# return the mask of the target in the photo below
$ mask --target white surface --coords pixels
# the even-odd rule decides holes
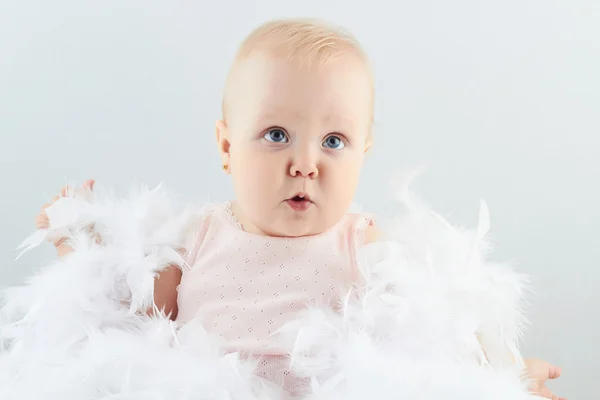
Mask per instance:
[[[426,161],[431,171],[418,182],[418,189],[444,215],[462,226],[475,224],[480,196],[489,203],[496,258],[514,260],[516,267],[533,276],[537,294],[533,299],[532,327],[525,336],[525,353],[551,360],[564,368],[564,376],[551,387],[572,399],[590,399],[596,396],[595,376],[600,367],[600,296],[600,121],[600,2],[575,0],[570,2],[552,0],[488,2],[471,1],[371,2],[315,1],[292,2],[266,1],[185,2],[129,1],[78,2],[74,1],[35,2],[0,1],[0,181],[4,190],[0,203],[0,285],[19,284],[51,252],[49,248],[14,261],[16,246],[33,230],[33,219],[40,206],[59,190],[64,178],[82,181],[90,176],[124,191],[134,180],[155,184],[163,180],[191,198],[225,199],[232,193],[228,181],[221,171],[214,141],[214,120],[219,118],[221,91],[227,68],[240,39],[258,23],[277,16],[318,16],[346,25],[362,40],[373,61],[377,78],[376,147],[369,158],[357,199],[370,211],[383,212],[390,165],[408,167]]]

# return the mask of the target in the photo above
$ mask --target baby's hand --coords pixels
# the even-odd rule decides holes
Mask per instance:
[[[530,389],[535,395],[555,400],[566,400],[565,398],[556,396],[547,388],[545,384],[548,379],[555,379],[560,377],[562,371],[560,367],[555,366],[541,359],[526,359],[524,360],[527,372],[528,378],[533,381],[531,385]]]
[[[48,203],[42,206],[40,213],[39,212],[35,219],[35,224],[37,229],[49,229],[49,219],[46,210],[49,207],[62,197],[72,196],[72,188],[66,186],[61,189],[61,194],[56,196]],[[65,255],[72,251],[72,248],[67,243],[68,238],[64,237],[59,238],[53,238],[49,241],[56,247],[58,255],[61,256]],[[82,185],[82,189],[92,191],[95,181],[93,180],[88,180]]]

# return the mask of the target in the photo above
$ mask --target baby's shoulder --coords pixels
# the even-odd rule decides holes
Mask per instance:
[[[229,207],[227,202],[213,202],[211,203],[197,203],[191,206],[189,212],[183,239],[183,246],[187,255],[187,264],[193,265],[198,253],[205,243],[207,239],[215,239],[220,233],[225,225],[229,223],[227,220]]]
[[[365,228],[364,238],[366,239],[364,240],[365,244],[367,244],[375,242],[381,238],[381,233],[377,226],[375,224],[374,220],[372,219],[371,218]]]
[[[208,203],[197,203],[190,206],[187,216],[187,235],[190,237],[196,237],[206,231],[218,221],[225,221],[228,217],[228,202],[216,202]]]
[[[209,222],[214,219],[220,219],[227,218],[231,214],[231,210],[230,201],[222,201],[220,202],[199,202],[195,204],[191,208],[191,216],[190,220],[194,223],[205,223]]]
[[[355,209],[352,209],[347,215],[349,221],[352,227],[352,230],[362,237],[362,243],[367,244],[374,242],[380,238],[380,232],[377,227],[375,215],[374,214]]]

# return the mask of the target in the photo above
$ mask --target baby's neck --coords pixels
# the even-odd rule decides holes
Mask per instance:
[[[253,223],[250,220],[245,214],[237,201],[231,201],[231,211],[237,223],[239,224],[240,228],[246,232],[266,236],[272,236],[267,233],[263,231]]]
[[[243,209],[238,202],[234,200],[229,202],[230,206],[230,211],[232,218],[240,229],[247,233],[271,237],[294,238],[316,236],[326,232],[318,232],[300,236],[292,236],[267,232],[262,229],[254,223],[252,221],[246,214]]]

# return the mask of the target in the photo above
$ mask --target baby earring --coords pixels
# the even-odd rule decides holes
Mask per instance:
[[[228,165],[224,164],[223,163],[222,168],[223,170],[227,170],[228,169]]]

